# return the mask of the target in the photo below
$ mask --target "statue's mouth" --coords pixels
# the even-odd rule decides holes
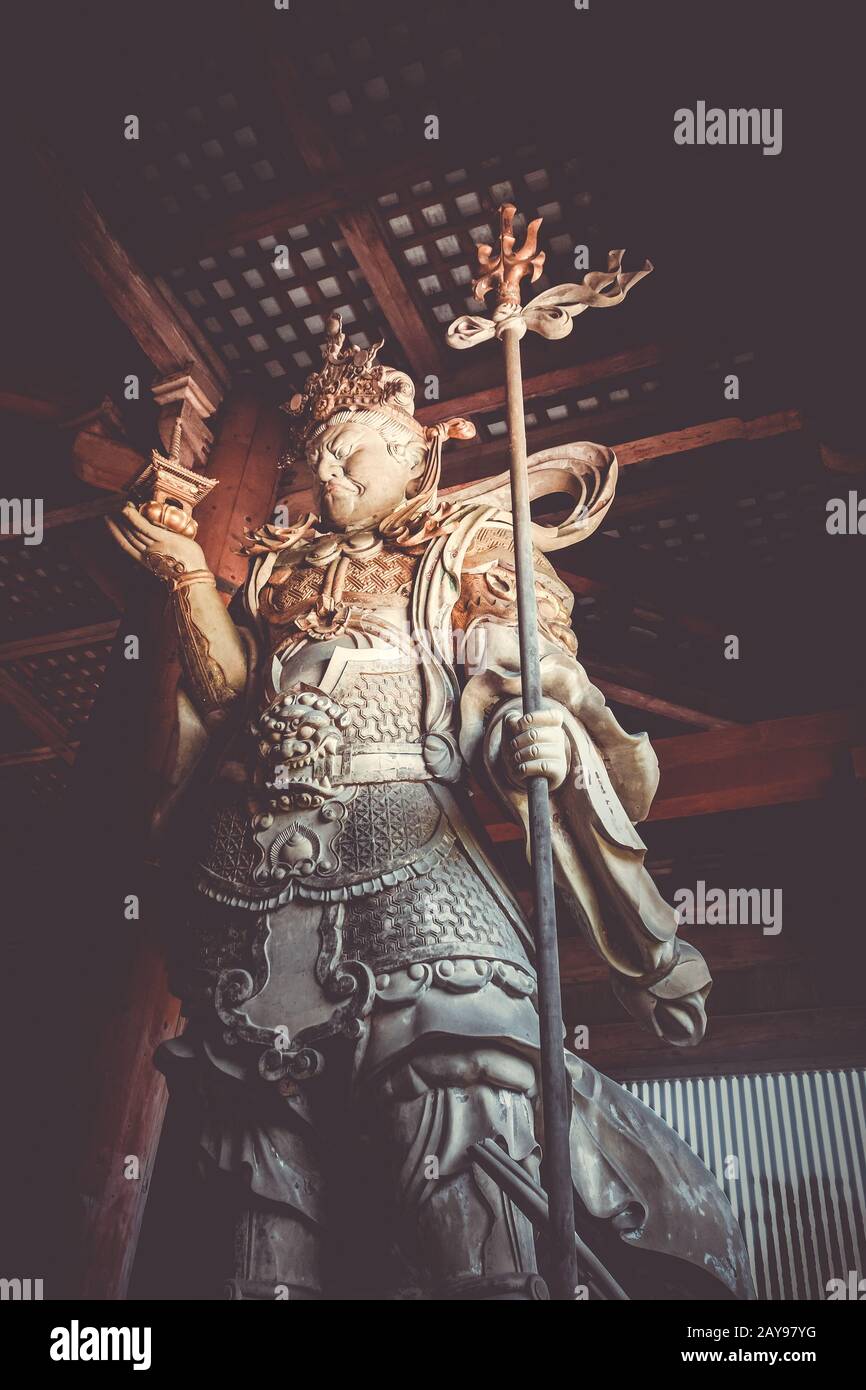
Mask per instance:
[[[344,478],[337,480],[330,480],[325,484],[323,489],[324,495],[330,498],[342,494],[357,496],[362,495],[365,490],[362,485],[352,480]]]

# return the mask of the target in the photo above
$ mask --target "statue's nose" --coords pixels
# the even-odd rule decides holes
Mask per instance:
[[[317,466],[317,475],[322,482],[339,477],[342,473],[342,469],[340,463],[332,458],[324,457]]]

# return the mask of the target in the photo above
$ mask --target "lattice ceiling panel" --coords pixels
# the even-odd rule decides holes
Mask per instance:
[[[580,644],[586,643],[598,649],[600,643],[616,648],[623,662],[640,667],[646,665],[646,654],[651,654],[651,666],[657,656],[660,662],[673,661],[690,663],[698,668],[708,655],[716,659],[719,641],[715,635],[702,635],[689,630],[678,622],[676,616],[665,615],[660,610],[634,600],[624,592],[600,590],[597,594],[576,594],[572,620]]]
[[[754,551],[760,563],[777,564],[781,549],[821,537],[826,516],[818,499],[818,483],[804,482],[785,487],[755,489],[752,495],[733,499],[722,512],[717,502],[707,506],[699,496],[692,504],[686,497],[678,506],[665,505],[657,515],[630,522],[621,528],[606,529],[604,534],[625,540],[645,551],[669,553],[676,561],[709,560],[719,551],[719,532],[723,527],[729,564],[736,548]]]
[[[10,641],[20,637],[70,629],[109,620],[116,615],[112,604],[82,571],[70,553],[68,543],[60,531],[48,531],[40,545],[13,544],[9,542],[0,545],[0,641]]]
[[[672,420],[678,428],[688,423],[683,417],[682,401],[685,396],[699,420],[741,413],[740,402],[724,402],[720,384],[728,371],[738,372],[743,393],[750,399],[750,414],[759,395],[767,398],[753,352],[730,352],[725,359],[690,363],[688,390],[683,390],[681,365],[663,361],[631,372],[618,374],[584,387],[576,387],[527,400],[524,414],[529,449],[545,447],[540,437],[554,429],[570,442],[593,437],[593,428],[606,428],[614,439],[631,438],[631,430],[619,427],[649,412],[675,410]],[[507,421],[504,405],[483,413],[472,413],[480,443],[507,443]],[[653,460],[632,466],[627,472],[654,468]],[[629,481],[623,477],[619,487],[620,494]],[[637,436],[642,428],[635,426]]]
[[[121,227],[144,221],[165,220],[168,231],[172,222],[197,217],[203,212],[217,221],[274,196],[274,189],[296,187],[307,178],[306,171],[270,107],[267,85],[226,54],[225,60],[204,59],[192,82],[188,70],[172,69],[170,45],[161,64],[159,83],[137,80],[127,72],[122,111],[139,116],[139,139],[117,139],[117,130],[106,130],[104,116],[93,130],[93,140],[99,141],[98,156],[89,158],[90,181],[98,201]]]
[[[71,766],[59,758],[38,762],[0,767],[0,815],[18,823],[29,814],[38,814],[41,808],[57,800],[67,787],[71,772]]]
[[[441,114],[444,126],[443,138],[467,137],[474,127],[457,124],[457,112],[471,113],[474,87],[480,74],[493,72],[511,46],[504,32],[501,8],[478,3],[472,16],[458,0],[440,0],[434,5],[408,5],[394,0],[373,9],[349,3],[332,7],[332,21],[324,42],[313,18],[309,28],[308,73],[336,144],[349,160],[373,151],[377,158],[393,158],[407,149],[417,149],[428,114]]]
[[[89,716],[105,671],[112,643],[103,641],[73,648],[37,654],[9,663],[5,667],[16,681],[32,693],[42,708],[46,710],[74,737],[80,734]]]
[[[590,437],[587,421],[604,415],[606,423],[614,424],[620,419],[624,421],[657,399],[661,384],[658,367],[616,378],[589,388],[576,388],[526,400],[524,415],[529,450],[544,447],[532,438],[548,432],[553,427],[561,427],[570,440],[576,441]],[[483,414],[474,413],[472,417],[481,443],[507,443],[508,435],[507,420],[504,405]]]
[[[545,161],[534,147],[526,147],[505,158],[498,155],[482,161],[460,165],[439,175],[418,181],[409,179],[379,194],[378,204],[392,255],[415,288],[433,329],[441,333],[450,321],[465,312],[482,313],[482,308],[472,295],[471,282],[476,272],[476,252],[479,243],[495,244],[498,233],[497,208],[504,202],[515,202],[519,209],[514,228],[521,238],[528,220],[543,216],[543,246],[548,257],[543,274],[531,289],[533,294],[555,284],[582,278],[582,271],[575,271],[574,247],[587,244],[593,250],[600,237],[592,193],[586,186],[580,160]]]
[[[207,256],[190,266],[174,268],[169,278],[175,291],[232,369],[252,371],[286,399],[321,362],[320,350],[328,314],[340,312],[348,338],[363,348],[387,333],[387,327],[335,220],[325,219],[286,228],[256,241],[231,247],[225,254]],[[408,370],[397,342],[389,335],[386,362]]]
[[[791,546],[812,546],[826,539],[825,497],[840,490],[826,475],[816,475],[815,462],[805,441],[798,435],[728,445],[731,465],[720,475],[718,461],[695,453],[686,461],[652,462],[652,485],[648,481],[642,463],[622,470],[619,513],[615,502],[609,519],[614,523],[602,533],[623,542],[628,548],[665,555],[677,563],[712,562],[734,565],[744,558],[763,566],[776,564],[792,553]],[[661,485],[656,499],[652,490],[653,484]]]

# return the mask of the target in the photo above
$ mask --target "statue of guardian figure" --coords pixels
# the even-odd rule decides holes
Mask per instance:
[[[557,883],[574,922],[609,966],[614,993],[630,1013],[666,1041],[689,1046],[702,1038],[710,977],[701,955],[676,937],[676,918],[644,868],[645,847],[633,826],[648,814],[659,776],[647,735],[626,735],[577,660],[569,593],[544,554],[594,531],[613,500],[617,465],[611,450],[591,444],[563,446],[529,460],[532,494],[569,491],[576,506],[560,525],[533,527],[545,711],[522,719],[513,540],[507,478],[439,491],[442,441],[475,432],[464,419],[424,428],[415,418],[413,382],[347,343],[336,315],[329,321],[322,366],[291,403],[290,460],[307,465],[318,489],[319,515],[251,533],[249,581],[227,612],[197,541],[151,521],[131,502],[112,526],[120,545],[171,587],[186,674],[179,695],[179,781],[187,784],[170,823],[196,843],[189,910],[175,926],[175,976],[189,1026],[157,1054],[177,1102],[193,1108],[211,1191],[235,1226],[221,1283],[234,1298],[544,1299],[544,1235],[478,1160],[478,1142],[490,1141],[533,1182],[539,1180],[545,1135],[537,1084],[539,1042],[532,926],[475,833],[469,773],[493,788],[508,812],[526,828],[526,779],[542,774],[551,786]],[[640,1102],[568,1051],[575,1214],[580,1235],[629,1297],[750,1297],[751,1281],[740,1231],[716,1181],[683,1142]]]

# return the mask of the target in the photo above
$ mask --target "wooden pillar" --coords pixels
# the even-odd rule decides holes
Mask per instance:
[[[124,924],[121,885],[115,881],[114,922],[107,927],[118,933],[135,926],[134,940],[123,964],[124,979],[103,980],[98,1041],[92,1053],[100,1075],[85,1142],[81,1192],[85,1211],[78,1296],[93,1299],[122,1300],[128,1285],[167,1103],[166,1083],[151,1061],[155,1047],[182,1027],[178,1001],[169,991],[166,971],[156,939],[158,923],[147,918],[167,899],[160,889],[158,865],[145,869],[146,845],[144,833],[133,854],[120,855],[127,866],[136,861],[151,886],[141,904],[141,921]],[[245,387],[226,398],[215,444],[200,412],[210,404],[190,377],[178,373],[154,389],[161,408],[160,433],[170,432],[177,411],[192,412],[192,429],[183,432],[200,457],[209,450],[208,469],[220,482],[199,510],[199,538],[226,603],[245,575],[246,561],[237,553],[244,528],[264,521],[271,512],[284,427],[280,414]],[[140,775],[131,783],[142,805],[141,825],[150,818],[172,763],[175,696],[180,673],[179,653],[170,602],[152,586],[146,594],[153,618],[149,671],[137,677],[148,685],[143,726],[125,733],[142,744]],[[98,712],[102,729],[92,731],[117,766],[117,737],[130,712],[117,709],[109,691]],[[126,1177],[131,1154],[138,1160],[139,1178]],[[127,628],[125,618],[118,633],[121,641]]]

